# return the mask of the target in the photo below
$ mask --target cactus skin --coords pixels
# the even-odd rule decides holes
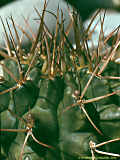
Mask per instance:
[[[6,93],[2,95],[0,95],[0,113],[4,111],[8,108],[10,101],[10,93],[8,93],[10,92]],[[10,84],[6,81],[4,81],[0,83],[0,91],[3,91],[10,88]]]
[[[65,86],[64,93],[64,97],[60,104],[59,103],[58,114],[59,124],[60,130],[60,134],[59,141],[60,141],[59,145],[62,151],[64,151],[65,154],[64,155],[65,160],[67,160],[67,155],[71,154],[71,157],[78,158],[84,155],[90,155],[89,145],[89,140],[91,139],[97,142],[97,137],[85,115],[79,106],[74,107],[68,110],[64,111],[66,108],[67,107],[75,103],[75,99],[73,96],[74,92],[78,89],[78,85],[76,82],[75,78],[74,78],[72,73],[69,72],[64,75]],[[94,122],[98,124],[99,124],[99,116],[95,110],[94,106],[90,106],[93,104],[87,104],[85,107],[86,110],[90,117],[94,117]]]

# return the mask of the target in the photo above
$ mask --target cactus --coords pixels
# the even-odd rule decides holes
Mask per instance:
[[[95,47],[91,49],[87,47],[87,41],[91,36],[90,26],[85,30],[81,36],[81,38],[78,36],[81,32],[79,25],[80,22],[75,10],[73,13],[71,23],[68,27],[68,31],[64,29],[64,24],[63,13],[57,10],[56,20],[56,24],[55,33],[50,33],[44,21],[45,12],[47,12],[45,2],[42,16],[40,16],[39,11],[35,9],[38,16],[41,20],[35,39],[31,41],[32,45],[30,49],[28,48],[29,52],[25,52],[21,46],[21,42],[16,27],[14,19],[11,16],[11,21],[13,29],[17,38],[18,44],[14,43],[15,39],[11,32],[10,39],[8,35],[3,21],[2,21],[6,37],[7,48],[8,54],[4,51],[0,53],[3,57],[0,64],[2,66],[3,76],[1,76],[0,89],[0,93],[1,135],[1,149],[2,153],[1,158],[21,160],[23,159],[62,160],[83,159],[88,156],[93,158],[98,157],[102,154],[105,156],[111,156],[120,157],[120,131],[119,127],[120,123],[120,109],[119,105],[120,101],[119,76],[120,71],[119,70],[120,64],[117,64],[112,58],[117,51],[120,43],[119,38],[119,34],[117,34],[116,43],[112,45],[108,54],[103,53],[99,54],[107,45],[107,41],[113,34],[112,32],[106,39],[104,38],[98,42],[102,44],[97,47],[97,51]],[[74,28],[75,41],[76,45],[76,49],[75,50],[68,39],[69,33],[72,28]],[[92,23],[99,12],[92,18],[91,23]],[[104,17],[101,21],[101,27],[103,23]],[[9,138],[9,142],[5,140]],[[100,36],[103,36],[101,31]],[[59,18],[61,15],[61,21]],[[11,50],[11,45],[13,46]]]

